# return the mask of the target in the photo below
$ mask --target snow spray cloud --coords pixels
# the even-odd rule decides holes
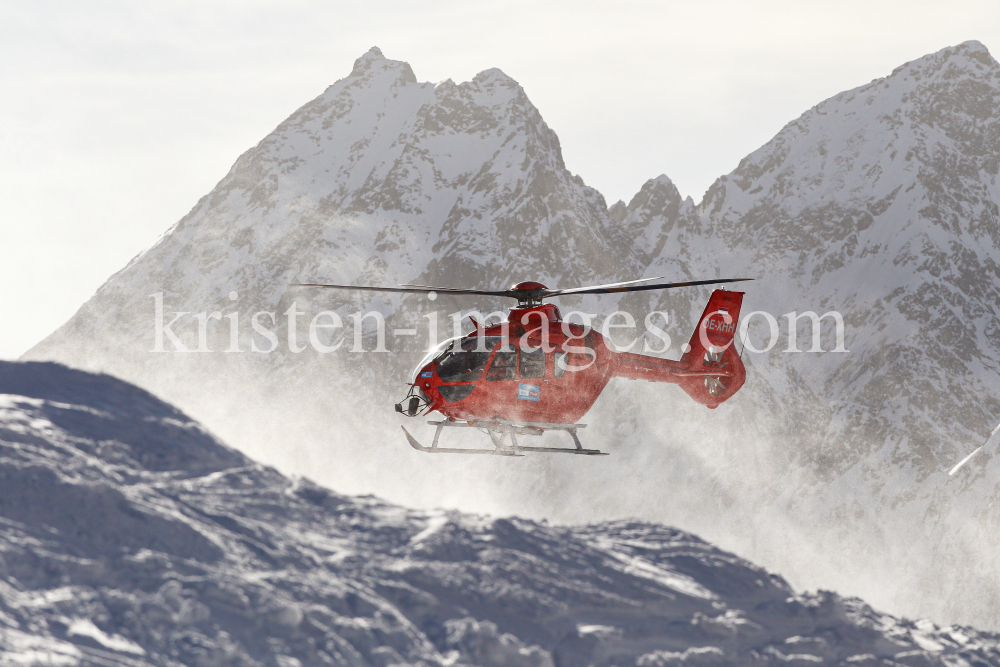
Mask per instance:
[[[837,412],[817,406],[809,383],[791,363],[808,355],[825,368],[836,368],[848,355],[815,353],[854,350],[839,313],[786,308],[744,312],[737,324],[737,346],[745,346],[749,372],[745,391],[710,414],[668,387],[640,382],[613,381],[585,419],[584,441],[612,454],[608,457],[523,457],[435,457],[414,452],[403,441],[392,405],[412,366],[430,343],[469,331],[468,314],[484,323],[507,314],[408,310],[406,323],[368,309],[327,311],[300,302],[237,310],[238,294],[229,294],[232,307],[185,304],[186,313],[171,312],[171,297],[159,293],[146,300],[148,331],[140,364],[175,383],[166,395],[249,455],[291,474],[302,474],[341,493],[374,495],[415,508],[452,508],[497,516],[512,515],[572,523],[633,518],[657,521],[690,531],[786,575],[799,587],[831,587],[889,605],[899,599],[900,588],[885,584],[893,553],[864,546],[862,538],[885,526],[878,516],[865,517],[863,507],[841,519],[831,515],[832,499],[810,495],[819,474],[795,463],[811,433],[836,431]],[[668,315],[644,306],[649,321],[673,339],[670,345],[647,325],[646,317],[589,306],[603,315],[575,314],[571,320],[605,333],[622,348],[661,354],[689,340],[703,301],[695,295]],[[482,447],[475,429],[455,429],[452,446]],[[150,354],[156,323],[160,321],[163,353]],[[859,575],[857,558],[879,565]],[[166,328],[191,352],[179,353]],[[332,352],[311,343],[311,329],[322,346],[341,346]],[[323,328],[339,321],[320,312],[335,312],[343,328]],[[850,497],[853,486],[846,482],[839,497]],[[273,339],[254,330],[254,319]],[[557,445],[561,434],[545,435]],[[426,426],[415,424],[418,440]],[[862,520],[875,526],[859,531]],[[296,330],[290,336],[289,314]]]
[[[310,348],[321,355],[339,351],[388,353],[387,339],[425,339],[429,350],[439,345],[439,311],[421,315],[421,327],[393,328],[387,332],[385,316],[376,310],[348,314],[347,319],[335,310],[305,311],[294,300],[284,312],[260,311],[246,317],[238,311],[174,311],[168,320],[162,291],[149,296],[153,299],[153,352],[181,352],[272,353],[282,348],[296,354]],[[743,316],[735,340],[740,340],[744,351],[760,354],[772,351],[783,337],[788,343],[778,350],[788,353],[800,353],[798,327],[803,322],[811,328],[810,353],[846,353],[846,324],[840,311],[828,311],[820,315],[813,311],[793,311],[780,316],[785,326],[779,325],[779,318],[765,311],[753,311]],[[592,327],[600,331],[606,344],[612,351],[663,354],[672,348],[672,337],[659,323],[670,325],[670,315],[664,311],[649,311],[643,319],[644,331],[636,337],[637,319],[628,311],[616,311],[606,316],[599,327],[593,326],[597,314],[573,310],[564,318],[564,328],[577,317],[587,333]],[[454,338],[463,335],[462,322],[467,318],[477,323],[480,332],[496,317],[494,324],[510,325],[500,310],[485,316],[477,311],[460,311],[446,315],[451,320]],[[756,318],[767,324],[767,336],[760,339],[760,346],[747,334]],[[827,351],[822,344],[822,323],[829,318],[832,323],[835,345]],[[213,349],[209,339],[219,340],[219,326],[227,333],[225,349]],[[544,338],[548,328],[537,326],[521,335],[523,347],[530,347],[527,340],[531,332],[541,330]],[[278,333],[280,323],[284,323],[285,335],[281,341]],[[725,325],[733,326],[728,313],[722,313]],[[231,291],[229,299],[236,302],[238,294]],[[689,351],[686,343],[681,346],[682,353]],[[374,337],[374,346],[364,344]],[[547,338],[542,344],[549,353]],[[527,312],[523,324],[529,325]],[[706,332],[702,329],[699,333],[704,339]]]

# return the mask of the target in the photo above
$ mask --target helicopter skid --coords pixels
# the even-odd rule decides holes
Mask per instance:
[[[577,428],[585,428],[586,424],[566,424],[535,422],[514,422],[497,419],[471,422],[442,420],[426,422],[437,427],[430,447],[423,446],[402,426],[410,446],[419,451],[431,453],[481,454],[507,456],[522,456],[524,452],[539,452],[562,453],[585,455],[608,455],[598,450],[584,449],[576,433]],[[494,449],[459,448],[438,447],[441,431],[446,427],[462,427],[485,428],[489,434],[494,445]],[[547,430],[558,430],[570,433],[576,447],[549,447],[521,446],[517,441],[517,435],[541,436]],[[504,444],[504,440],[509,436],[510,444]]]

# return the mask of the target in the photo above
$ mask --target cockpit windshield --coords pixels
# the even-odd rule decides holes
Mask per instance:
[[[444,356],[458,346],[458,351],[467,352],[473,351],[486,352],[488,357],[490,353],[503,338],[499,336],[482,336],[470,335],[465,337],[457,337],[446,340],[429,350],[417,365],[413,374],[415,378],[425,366],[436,360],[441,361]]]
[[[437,373],[441,380],[448,383],[465,382],[473,382],[479,380],[486,366],[494,347],[503,339],[498,336],[479,337],[475,336],[470,336],[455,344],[445,355],[440,358]]]
[[[417,365],[413,375],[416,376],[427,364],[441,356],[452,348],[456,342],[461,341],[463,337],[457,337],[444,341],[433,348],[425,355]]]

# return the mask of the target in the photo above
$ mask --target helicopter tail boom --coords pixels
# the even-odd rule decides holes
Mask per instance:
[[[684,355],[677,361],[629,353],[619,353],[614,356],[614,376],[626,378],[678,384],[693,400],[710,408],[715,408],[736,393],[745,381],[746,371],[734,344],[743,293],[717,290],[712,295],[689,342],[684,347]]]

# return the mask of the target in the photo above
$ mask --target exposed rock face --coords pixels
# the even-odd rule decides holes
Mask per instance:
[[[575,665],[786,664],[790,662],[1000,665],[1000,636],[971,629],[910,622],[875,612],[859,600],[828,593],[796,594],[781,578],[689,534],[650,523],[624,521],[567,527],[441,511],[412,511],[368,497],[339,496],[302,478],[292,480],[226,447],[181,412],[128,383],[51,364],[0,362],[0,662],[5,664],[120,665],[463,665],[489,667],[550,667]]]
[[[978,445],[1000,417],[996,392],[1000,339],[994,283],[999,276],[1000,65],[977,42],[966,42],[904,65],[885,78],[833,97],[808,111],[712,186],[699,205],[683,197],[665,175],[649,181],[630,203],[607,208],[602,196],[564,168],[557,138],[515,82],[493,69],[466,83],[419,84],[409,66],[372,51],[359,58],[351,75],[302,108],[238,160],[228,176],[158,243],[117,274],[63,327],[27,354],[114,373],[158,392],[189,411],[247,452],[351,491],[371,490],[408,503],[446,505],[570,520],[642,516],[687,526],[786,573],[794,581],[855,592],[891,609],[1000,627],[1000,573],[990,546],[999,540],[993,442],[952,477],[944,472]],[[350,333],[337,354],[318,355],[307,345],[309,317],[326,307],[342,315],[374,307],[391,315],[388,330],[425,325],[429,301],[310,293],[288,287],[300,280],[366,284],[415,283],[494,287],[530,277],[559,287],[662,274],[671,278],[752,277],[745,304],[777,316],[778,335],[769,354],[745,353],[751,379],[738,397],[709,416],[661,386],[613,385],[594,409],[588,434],[615,454],[599,468],[550,459],[520,468],[415,459],[401,442],[388,406],[426,342],[424,335],[389,339],[393,354],[349,354]],[[614,300],[564,302],[561,306],[606,313],[621,305],[641,315],[652,309],[668,311],[675,340],[686,340],[706,293],[692,290]],[[205,321],[205,345],[217,353],[153,354],[153,294],[162,292],[166,321],[177,311],[221,315]],[[845,324],[844,352],[838,353],[833,317],[822,320],[821,353],[812,352],[811,322],[798,319],[796,354],[790,350],[785,312],[840,312]],[[276,350],[268,355],[248,351],[269,343],[250,328],[249,315],[273,312]],[[302,353],[290,351],[285,314],[293,299],[310,315],[297,320]],[[444,314],[460,307],[492,310],[508,304],[438,300],[441,338],[451,326]],[[749,345],[763,350],[772,336],[762,315],[750,324]],[[189,315],[175,328],[186,346],[199,348],[198,322]],[[234,355],[226,313],[241,313]]]

